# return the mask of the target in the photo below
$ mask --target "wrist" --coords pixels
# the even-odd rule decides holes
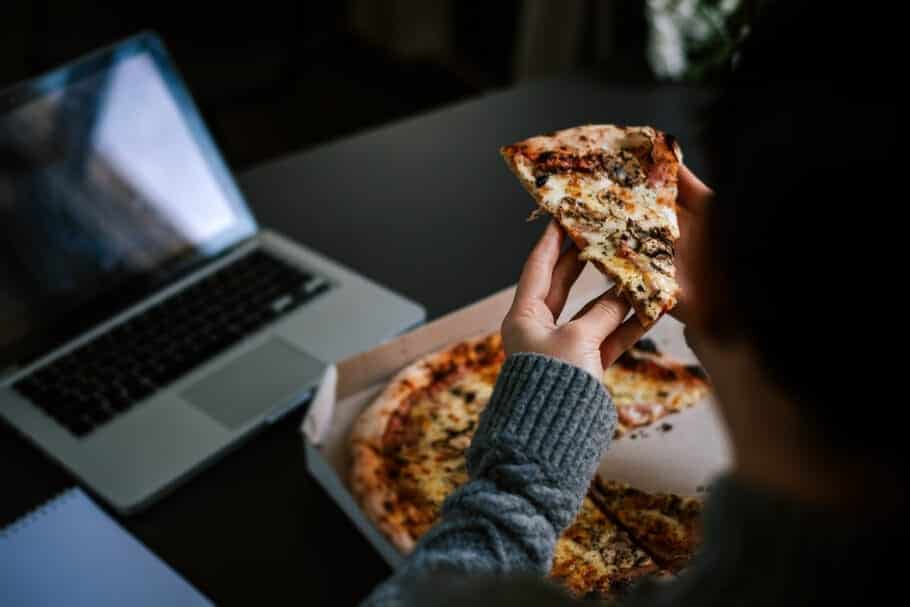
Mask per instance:
[[[472,475],[481,474],[489,463],[488,450],[507,447],[542,465],[570,490],[584,492],[604,451],[608,446],[616,426],[616,410],[600,379],[589,372],[562,360],[538,353],[515,353],[507,358],[490,402],[481,417],[480,423],[468,454],[468,465]]]

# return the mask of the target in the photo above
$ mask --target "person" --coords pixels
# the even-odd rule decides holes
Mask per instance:
[[[894,85],[900,17],[881,5],[872,10],[789,1],[767,4],[736,59],[735,67],[705,115],[704,141],[713,191],[684,166],[680,171],[678,203],[680,230],[676,261],[682,296],[674,314],[686,324],[686,337],[710,375],[732,446],[733,467],[711,485],[703,522],[703,542],[691,565],[675,581],[643,581],[618,601],[620,605],[807,605],[870,602],[877,592],[897,590],[908,537],[908,483],[901,409],[899,356],[893,356],[901,310],[902,150],[898,148],[898,103]],[[623,299],[610,290],[591,303],[578,318],[560,326],[554,323],[581,268],[574,247],[562,252],[564,234],[551,222],[528,258],[501,333],[508,357],[466,457],[471,480],[445,501],[440,522],[426,534],[400,570],[367,598],[364,605],[562,605],[573,601],[546,578],[558,535],[572,521],[599,460],[606,456],[617,414],[598,377],[643,332]]]

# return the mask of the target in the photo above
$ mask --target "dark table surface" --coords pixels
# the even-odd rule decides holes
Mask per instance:
[[[513,283],[543,222],[523,222],[533,204],[497,155],[498,147],[537,133],[583,123],[651,124],[679,136],[689,165],[697,172],[702,167],[696,144],[694,112],[705,98],[701,92],[677,87],[631,89],[614,87],[580,77],[539,82],[492,94],[266,164],[241,176],[241,183],[261,224],[279,231],[424,304],[432,319]],[[146,511],[120,521],[161,557],[218,603],[275,602],[296,596],[310,604],[354,604],[390,572],[387,566],[306,471],[299,429],[300,411],[265,431]],[[0,422],[0,527],[76,481]]]

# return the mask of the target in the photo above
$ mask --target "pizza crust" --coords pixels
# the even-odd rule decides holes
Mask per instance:
[[[414,548],[416,540],[402,523],[400,518],[391,506],[397,502],[397,494],[387,482],[382,470],[384,463],[378,450],[366,443],[355,442],[352,446],[353,465],[350,479],[352,492],[359,498],[361,506],[367,515],[377,526],[382,533],[404,554],[410,553]]]
[[[367,515],[401,552],[408,553],[412,550],[417,540],[403,524],[395,509],[398,499],[397,493],[384,472],[383,439],[392,415],[417,393],[428,388],[433,380],[433,369],[450,359],[447,351],[439,351],[419,360],[397,374],[374,402],[356,420],[350,437],[352,451],[351,488]]]
[[[383,439],[390,417],[400,409],[403,403],[415,393],[428,387],[433,382],[433,369],[448,360],[447,351],[440,351],[426,356],[399,372],[373,402],[357,419],[352,430],[350,440],[354,443],[368,444],[381,452]]]
[[[385,444],[390,423],[396,413],[405,410],[412,401],[428,391],[437,390],[451,383],[486,356],[502,359],[501,339],[498,332],[464,341],[421,358],[399,372],[376,399],[356,420],[350,436],[352,460],[350,479],[351,489],[367,515],[402,553],[409,553],[418,540],[405,523],[405,515],[398,491],[386,473]],[[498,373],[498,363],[494,369]]]

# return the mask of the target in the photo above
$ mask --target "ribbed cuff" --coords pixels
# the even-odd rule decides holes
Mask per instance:
[[[505,362],[490,401],[483,413],[468,456],[469,465],[487,459],[479,451],[498,446],[507,446],[546,466],[559,477],[560,483],[575,491],[586,488],[605,449],[609,446],[617,421],[616,412],[611,399],[600,380],[584,370],[562,361],[539,354],[519,353],[509,357]]]

